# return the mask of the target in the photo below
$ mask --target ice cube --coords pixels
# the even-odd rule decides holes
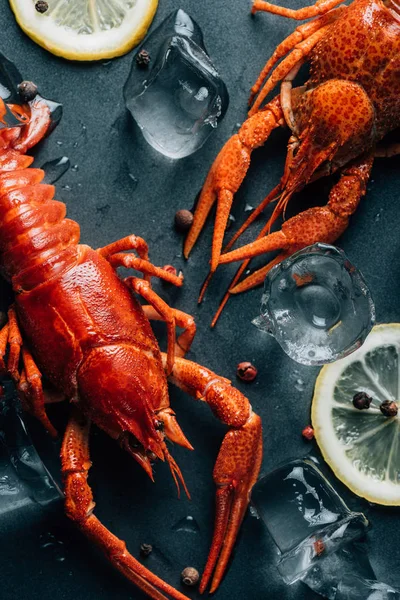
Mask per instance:
[[[358,575],[360,579],[374,579],[375,576],[366,551],[365,544],[361,542],[351,542],[332,553],[329,553],[325,556],[321,555],[320,559],[315,561],[311,567],[302,578],[302,581],[315,592],[330,600],[336,600],[342,577],[354,577],[354,573]]]
[[[336,600],[400,600],[400,591],[395,589],[388,585],[377,581],[363,579],[352,575],[348,575],[342,579],[338,586],[337,595],[335,596]]]
[[[227,90],[210,59],[203,44],[203,37],[199,26],[180,8],[171,14],[144,42],[138,52],[145,49],[151,56],[150,71],[138,69],[135,58],[129,76],[124,88],[124,95],[127,107],[150,145],[163,154],[171,158],[181,158],[191,154],[201,147],[210,134],[224,116],[228,106],[229,99]]]
[[[279,467],[271,473],[261,478],[253,489],[252,501],[259,515],[266,525],[280,553],[278,569],[286,583],[291,584],[304,577],[308,570],[329,555],[334,553],[347,544],[362,537],[369,523],[363,514],[350,511],[344,502],[311,459],[296,460]]]
[[[274,336],[283,349],[293,360],[306,365],[320,365],[334,361],[355,351],[365,340],[375,321],[375,307],[367,285],[361,273],[350,262],[341,249],[327,244],[318,243],[301,250],[282,262],[269,272],[265,280],[261,306],[261,316],[252,321],[258,328]]]
[[[63,495],[59,487],[42,461],[32,442],[24,421],[16,394],[12,387],[8,386],[6,394],[1,400],[0,405],[0,514],[30,503],[32,500],[44,506],[61,499]],[[15,489],[13,502],[10,506],[9,500],[10,493],[4,493],[8,490]],[[1,487],[1,480],[3,484],[3,494]]]
[[[23,102],[18,90],[18,86],[23,80],[23,78],[13,62],[0,53],[0,97],[6,104],[6,114],[0,118],[0,129],[4,127],[13,127],[20,126],[24,124],[17,115],[17,111],[11,111],[7,104],[11,104],[21,105]],[[31,102],[44,102],[48,107],[51,114],[51,122],[50,131],[56,126],[60,120],[62,115],[62,105],[56,102],[47,99],[38,94]]]

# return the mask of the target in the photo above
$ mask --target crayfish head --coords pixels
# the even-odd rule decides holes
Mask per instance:
[[[98,347],[91,350],[81,365],[77,377],[79,399],[83,409],[92,421],[114,438],[118,440],[123,448],[128,451],[149,475],[153,479],[151,463],[158,458],[168,462],[175,481],[180,480],[186,490],[181,472],[169,452],[164,439],[170,429],[169,421],[162,418],[165,410],[159,407],[169,407],[167,383],[161,361],[157,361],[152,353],[128,344],[118,344]]]

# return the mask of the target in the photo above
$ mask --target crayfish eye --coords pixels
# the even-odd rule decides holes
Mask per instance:
[[[141,447],[141,445],[140,443],[135,436],[132,435],[134,434],[130,434],[129,444],[131,448],[132,448],[136,449]]]

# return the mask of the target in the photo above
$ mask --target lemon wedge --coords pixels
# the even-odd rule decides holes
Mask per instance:
[[[400,412],[395,416],[387,417],[380,411],[380,405],[386,400],[400,402],[400,323],[378,325],[373,328],[363,346],[348,357],[323,367],[317,379],[312,405],[312,422],[317,442],[324,458],[338,478],[356,494],[374,503],[386,505],[400,505]],[[373,399],[369,409],[359,410],[353,406],[353,396],[359,392],[365,392]]]
[[[38,0],[9,0],[16,19],[22,30],[38,44],[52,53],[70,60],[89,61],[111,58],[125,54],[143,39],[154,17],[159,0],[47,0],[47,10],[40,12],[34,8]]]

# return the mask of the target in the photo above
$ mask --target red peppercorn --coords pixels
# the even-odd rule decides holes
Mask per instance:
[[[175,267],[171,265],[166,265],[163,267],[163,271],[164,270],[171,274],[176,276],[177,275],[177,271]]]
[[[398,408],[397,404],[393,401],[386,400],[381,403],[380,408],[381,411],[384,416],[389,417],[394,417],[396,416],[398,412]]]
[[[147,68],[150,62],[151,58],[149,52],[144,49],[141,49],[136,56],[136,63],[138,67],[143,68]]]
[[[241,380],[249,382],[253,381],[256,377],[258,372],[256,367],[249,362],[242,362],[237,365],[237,375]]]
[[[312,440],[314,437],[314,432],[313,428],[309,425],[305,427],[302,432],[303,437],[308,440]]]

